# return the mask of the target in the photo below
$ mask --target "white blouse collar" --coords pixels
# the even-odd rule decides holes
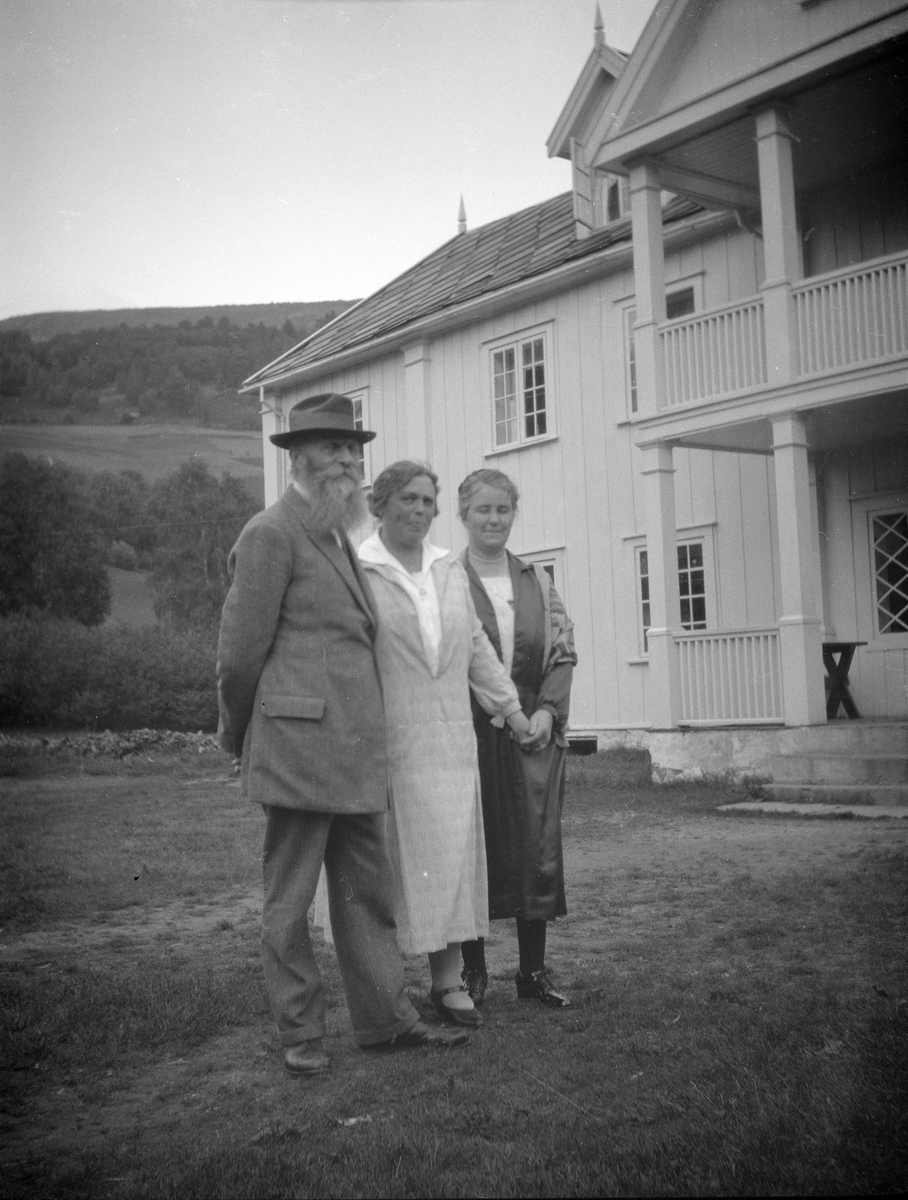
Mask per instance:
[[[371,565],[383,565],[388,566],[408,577],[414,577],[388,549],[380,537],[378,529],[359,546],[357,552],[361,561]],[[434,563],[449,556],[450,551],[433,545],[427,541],[423,541],[422,569],[417,575],[425,575]]]

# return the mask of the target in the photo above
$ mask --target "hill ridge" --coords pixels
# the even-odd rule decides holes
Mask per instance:
[[[308,302],[269,302],[257,304],[236,304],[52,311],[11,316],[0,320],[0,332],[22,331],[36,341],[44,341],[60,334],[78,334],[94,329],[110,329],[125,325],[129,327],[179,326],[184,320],[192,324],[209,317],[215,324],[225,316],[234,326],[264,325],[280,329],[288,319],[298,328],[312,326],[332,310],[338,313],[350,306],[356,300],[325,300]]]

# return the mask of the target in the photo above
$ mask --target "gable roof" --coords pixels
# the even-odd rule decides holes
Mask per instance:
[[[281,380],[284,384],[297,370],[366,345],[430,316],[491,295],[523,281],[542,276],[574,260],[586,258],[619,243],[631,243],[630,218],[612,224],[581,240],[575,237],[572,192],[568,192],[455,237],[388,284],[349,309],[246,380],[241,390],[246,392]],[[691,201],[674,199],[665,208],[664,221],[674,222],[702,210]]]
[[[599,169],[623,173],[630,158],[663,154],[689,139],[749,117],[755,105],[811,87],[850,61],[875,57],[880,44],[905,33],[908,8],[903,0],[864,0],[859,4],[823,4],[811,0],[691,0],[659,0],[610,96],[608,105],[590,132],[590,162]]]
[[[597,41],[547,141],[548,157],[571,158],[570,142],[607,96],[622,73],[629,56],[607,45],[604,40]]]

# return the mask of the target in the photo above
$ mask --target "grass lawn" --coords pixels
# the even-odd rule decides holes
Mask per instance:
[[[908,1174],[908,972],[908,833],[901,824],[717,816],[716,806],[736,795],[716,786],[655,787],[648,782],[646,755],[616,752],[571,760],[564,826],[569,916],[549,931],[549,963],[575,1005],[558,1013],[516,999],[512,980],[518,956],[512,922],[493,924],[485,1027],[464,1050],[369,1056],[354,1047],[332,951],[318,950],[329,989],[330,1075],[304,1082],[285,1075],[262,988],[258,943],[260,813],[242,801],[223,760],[208,754],[111,761],[7,754],[8,777],[0,779],[2,1106],[2,1193],[11,1197],[434,1197],[889,1194],[903,1191]],[[427,965],[416,957],[406,961],[410,995],[430,1020]]]

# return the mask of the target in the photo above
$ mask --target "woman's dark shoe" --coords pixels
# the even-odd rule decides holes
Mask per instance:
[[[456,985],[437,992],[433,985],[429,995],[432,1003],[439,1015],[446,1024],[469,1028],[477,1028],[483,1025],[483,1018],[475,1007],[467,1008],[455,1008],[444,1003],[444,997],[455,992],[467,992],[467,988],[462,985]]]
[[[542,969],[525,976],[518,970],[515,977],[518,997],[522,999],[536,999],[548,1007],[563,1008],[571,1006],[570,999],[555,989],[546,971]]]
[[[475,1007],[481,1007],[484,1001],[484,997],[488,982],[487,971],[476,968],[465,968],[460,972],[466,990]]]

